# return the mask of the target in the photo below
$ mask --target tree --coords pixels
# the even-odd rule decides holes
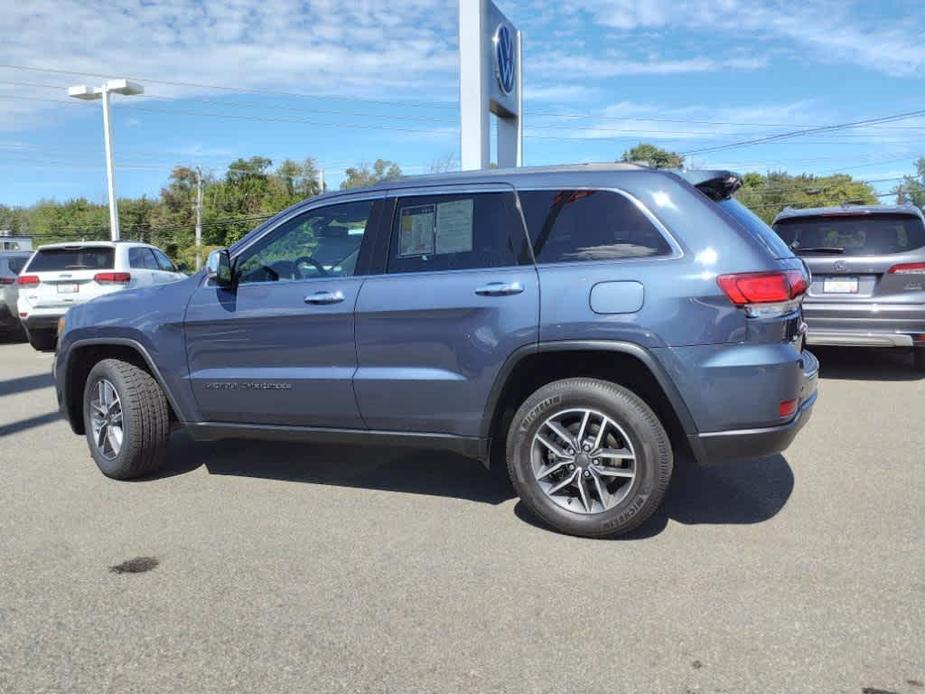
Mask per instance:
[[[836,206],[850,203],[855,204],[872,204],[877,202],[876,192],[871,185],[863,181],[858,181],[846,174],[839,174],[828,176],[816,176],[811,174],[791,175],[784,172],[770,172],[765,175],[750,171],[742,177],[743,185],[736,198],[768,223],[785,207],[815,207]]]
[[[925,209],[925,157],[921,157],[915,162],[916,172],[914,176],[905,176],[902,184],[892,191],[897,197],[897,204],[911,203],[922,209]]]
[[[429,169],[430,173],[444,173],[454,171],[458,171],[460,167],[459,161],[454,151],[450,151],[432,161]]]
[[[642,163],[654,168],[682,168],[684,164],[684,156],[675,152],[659,148],[652,144],[648,143],[641,143],[624,152],[619,161]]]
[[[401,169],[397,163],[388,160],[376,159],[371,171],[367,162],[362,163],[355,167],[351,167],[345,170],[345,178],[341,185],[342,190],[364,187],[383,182],[398,180],[403,176]]]

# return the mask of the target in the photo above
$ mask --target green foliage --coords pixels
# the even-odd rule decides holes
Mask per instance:
[[[925,209],[925,157],[920,157],[915,163],[916,173],[911,176],[905,176],[902,184],[893,191],[897,196],[897,204],[911,203],[921,209]]]
[[[341,185],[342,190],[364,187],[383,182],[398,180],[403,176],[401,169],[398,164],[388,160],[377,159],[370,170],[368,163],[362,163],[356,167],[352,167],[345,170],[345,178]]]
[[[836,206],[848,203],[861,204],[873,204],[877,202],[876,192],[870,184],[856,180],[845,174],[839,174],[828,176],[816,176],[808,174],[792,175],[782,172],[769,172],[766,176],[752,171],[743,175],[743,187],[735,197],[768,223],[785,207],[813,207]]]
[[[648,143],[641,143],[624,152],[619,161],[627,162],[644,163],[653,168],[681,168],[684,164],[684,156],[674,152],[656,147],[655,145]]]

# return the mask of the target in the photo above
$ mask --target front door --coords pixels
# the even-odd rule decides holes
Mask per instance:
[[[371,429],[478,436],[491,389],[506,359],[517,349],[538,342],[539,293],[537,275],[526,247],[526,237],[512,188],[496,184],[474,190],[451,187],[432,190],[401,191],[393,209],[390,240],[381,275],[369,277],[362,288],[357,304],[357,349],[359,364],[355,380],[356,395],[365,421]]]
[[[367,227],[384,202],[367,199],[313,207],[286,220],[232,258],[238,284],[233,291],[204,282],[192,298],[186,316],[187,348],[192,388],[204,421],[237,423],[348,428],[363,428],[351,382],[357,365],[354,337],[354,307],[363,281],[358,268]]]

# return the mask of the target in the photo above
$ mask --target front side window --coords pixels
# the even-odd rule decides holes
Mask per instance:
[[[166,272],[177,272],[177,269],[170,259],[161,251],[153,249],[153,253],[159,269]]]
[[[134,247],[129,249],[129,262],[130,268],[135,269],[157,270],[159,269],[155,259],[150,249],[142,247]]]
[[[513,193],[491,192],[408,197],[398,201],[393,222],[389,254],[388,273],[398,273],[438,271],[515,266],[521,256],[525,242],[522,224]]]
[[[374,202],[369,200],[322,207],[309,211],[286,222],[248,250],[238,259],[237,268],[240,283],[292,281],[330,277],[354,276],[362,240],[365,234]]]
[[[520,198],[537,262],[551,263],[652,257],[671,254],[671,247],[650,219],[628,198],[612,191],[596,190],[543,190],[520,192]]]

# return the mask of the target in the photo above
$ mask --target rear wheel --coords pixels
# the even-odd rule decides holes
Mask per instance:
[[[159,385],[149,373],[133,364],[119,360],[107,359],[95,365],[88,376],[84,392],[84,425],[91,454],[100,469],[106,476],[117,479],[129,479],[155,471],[161,464],[169,437],[169,412],[165,396]]]
[[[925,347],[915,347],[914,350],[914,366],[915,370],[921,372],[925,372]]]
[[[27,337],[30,344],[35,350],[42,352],[54,352],[57,345],[57,335],[55,330],[43,329],[38,330],[27,330]]]
[[[641,525],[659,506],[667,490],[673,467],[673,457],[668,435],[658,418],[643,400],[627,389],[610,382],[586,378],[576,378],[554,382],[541,388],[526,400],[515,415],[508,434],[507,461],[512,482],[520,497],[535,515],[557,530],[570,534],[588,537],[609,537],[621,535]]]

